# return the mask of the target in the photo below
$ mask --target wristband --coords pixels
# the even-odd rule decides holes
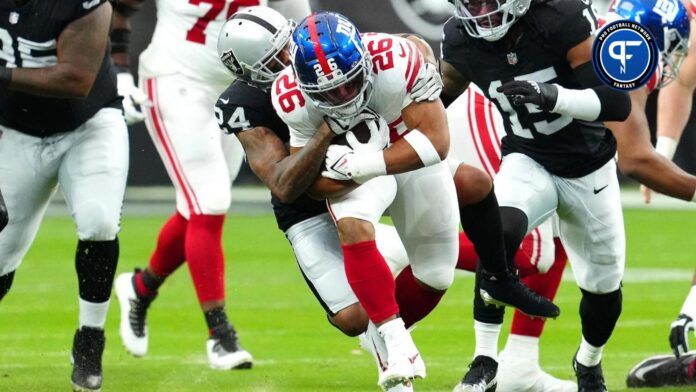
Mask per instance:
[[[692,286],[690,291],[681,309],[680,313],[688,316],[695,320],[696,320],[696,286]]]
[[[655,151],[667,159],[671,161],[673,158],[676,151],[678,145],[678,141],[671,137],[665,136],[657,136],[657,142],[655,147]]]
[[[383,151],[378,151],[376,152],[368,153],[357,156],[355,172],[354,172],[352,177],[355,182],[361,184],[375,177],[387,174],[386,168],[386,164]]]
[[[413,148],[416,152],[423,164],[427,167],[441,162],[441,159],[437,151],[429,139],[421,132],[417,129],[413,129],[403,137]]]
[[[571,117],[579,120],[590,121],[595,121],[600,114],[602,105],[598,96],[592,89],[577,90],[573,89],[567,89],[557,84],[554,84],[558,91],[557,100],[552,112]]]
[[[0,67],[0,88],[5,88],[9,87],[10,84],[12,79],[12,69],[10,68],[4,67]]]

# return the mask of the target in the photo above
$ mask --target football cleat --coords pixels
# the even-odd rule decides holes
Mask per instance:
[[[360,335],[359,336],[360,346],[366,351],[372,354],[376,363],[378,371],[378,379],[387,368],[388,354],[386,346],[383,339],[379,334],[375,325],[369,322],[367,331]],[[388,392],[413,392],[413,386],[411,380],[408,381],[400,384],[397,384],[384,391]]]
[[[602,370],[601,363],[595,366],[589,367],[580,364],[577,360],[577,353],[573,360],[573,366],[577,378],[578,392],[607,392],[607,389]]]
[[[73,366],[71,378],[73,391],[80,392],[92,392],[101,390],[102,380],[102,357],[105,345],[105,337],[103,329],[87,327],[82,327],[76,331],[74,336],[71,361]]]
[[[119,302],[120,310],[121,314],[119,331],[122,343],[127,351],[134,356],[139,357],[143,356],[147,353],[148,347],[148,333],[146,319],[147,311],[151,303],[155,297],[140,297],[136,294],[134,282],[135,273],[123,273],[118,276],[114,283],[116,296]]]
[[[461,381],[453,390],[453,392],[495,392],[497,387],[497,380],[496,376],[498,368],[498,363],[493,359],[487,356],[478,355],[469,365],[469,370]]]
[[[483,301],[488,305],[501,306],[510,306],[516,308],[523,313],[533,317],[550,318],[557,318],[560,314],[560,309],[548,299],[532,291],[525,285],[520,280],[518,275],[510,272],[506,272],[494,274],[482,271],[483,276],[480,287],[480,294]]]
[[[696,359],[696,351],[691,351],[677,358],[673,355],[663,355],[650,357],[642,361],[630,370],[626,381],[628,388],[695,385]]]
[[[497,374],[497,392],[577,392],[577,387],[576,383],[568,380],[563,380],[556,378],[542,370],[538,363],[538,359],[520,358],[513,353],[506,350],[501,353],[499,366]]]
[[[250,353],[240,347],[236,332],[232,326],[228,324],[213,332],[206,342],[207,354],[209,362],[211,368],[218,370],[243,369],[252,369],[253,359]]]
[[[416,378],[426,378],[426,370],[424,362],[413,341],[409,331],[407,331],[401,318],[397,318],[381,325],[377,330],[379,335],[384,341],[387,353],[387,365],[379,377],[378,383],[385,391],[401,384],[408,384],[409,380]]]

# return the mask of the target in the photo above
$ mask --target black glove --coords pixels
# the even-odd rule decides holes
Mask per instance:
[[[535,105],[540,109],[546,111],[552,111],[556,104],[558,93],[557,87],[551,84],[535,82],[536,81],[510,81],[497,88],[497,91],[506,95],[512,102],[516,106],[521,106],[528,103]]]
[[[689,351],[689,347],[688,336],[691,331],[694,331],[694,323],[692,318],[685,314],[680,314],[676,320],[671,325],[671,329],[669,339],[671,347],[676,357],[677,357]]]

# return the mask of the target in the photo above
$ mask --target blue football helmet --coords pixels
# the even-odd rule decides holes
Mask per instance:
[[[331,12],[321,12],[310,15],[301,22],[294,31],[291,52],[292,64],[298,80],[300,88],[319,109],[330,117],[342,119],[351,118],[360,113],[367,105],[372,92],[372,63],[369,54],[363,46],[359,31],[345,16]]]
[[[649,30],[653,36],[661,53],[661,74],[657,87],[663,87],[675,79],[683,61],[688,53],[689,46],[690,21],[688,12],[680,0],[616,0],[610,8],[607,17],[607,21],[613,21],[619,19],[630,20],[639,23]]]

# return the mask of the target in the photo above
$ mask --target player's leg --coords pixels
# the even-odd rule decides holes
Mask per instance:
[[[505,240],[506,252],[510,268],[513,268],[515,255],[525,235],[553,214],[557,205],[556,191],[551,176],[538,164],[522,154],[510,154],[504,158],[500,171],[495,179],[496,194],[499,202]],[[504,315],[504,309],[486,304],[480,295],[474,295],[474,328],[476,340],[474,359],[469,370],[457,388],[463,391],[482,383],[490,388],[494,387],[497,381],[495,377],[497,369],[498,339]],[[479,293],[482,285],[482,274],[477,273],[475,285],[475,293]]]
[[[622,305],[621,283],[625,262],[625,237],[618,179],[615,174],[616,166],[613,159],[603,167],[584,177],[574,179],[554,178],[558,189],[559,201],[558,215],[560,220],[559,227],[560,236],[573,268],[574,275],[582,293],[582,299],[580,305],[580,314],[582,325],[582,340],[574,361],[579,389],[597,391],[606,390],[601,367],[602,349],[610,337],[620,314]]]
[[[392,273],[384,257],[380,252],[376,242],[375,226],[386,209],[392,202],[396,193],[396,182],[392,176],[381,176],[367,182],[343,197],[328,201],[329,211],[336,222],[340,241],[343,249],[346,276],[353,291],[365,310],[371,322],[375,324],[380,335],[384,339],[389,355],[387,370],[380,375],[379,384],[386,389],[406,382],[411,378],[424,376],[424,369],[417,368],[409,358],[414,358],[415,363],[422,364],[417,350],[399,314],[399,308],[396,301],[394,289],[395,285]]]
[[[119,256],[118,234],[128,169],[128,132],[121,110],[108,108],[101,110],[83,125],[68,136],[72,141],[72,145],[65,155],[60,165],[58,179],[62,191],[77,228],[78,242],[75,259],[79,293],[79,325],[73,341],[73,383],[87,389],[97,389],[101,384],[101,359],[105,345],[104,330],[114,276]]]
[[[456,191],[446,162],[437,165],[397,175],[398,192],[389,212],[406,250],[410,265],[402,270],[396,279],[396,296],[404,323],[409,327],[423,318],[433,310],[453,281],[458,249],[458,228]]]
[[[8,128],[0,127],[2,138],[0,142],[0,187],[3,191],[7,209],[11,212],[8,226],[0,233],[0,302],[10,290],[14,276],[14,271],[18,268],[35,237],[51,196],[55,192],[58,161],[62,153],[57,144],[48,144],[42,139],[29,136]]]
[[[498,391],[529,391],[570,392],[577,391],[577,386],[574,382],[558,379],[543,371],[540,366],[539,359],[539,342],[545,323],[544,319],[530,317],[516,310],[512,322],[511,331],[504,349],[500,355],[500,365],[498,371]],[[516,259],[516,264],[520,270],[520,274],[524,276],[523,281],[530,289],[551,300],[555,297],[558,288],[567,262],[567,257],[558,237],[554,242],[552,230],[543,230],[540,234],[538,229],[545,228],[551,224],[550,220],[536,228],[527,238],[532,238],[537,245],[527,248],[523,246]],[[543,253],[546,253],[544,247],[556,250],[549,264],[545,266]],[[520,264],[519,254],[528,254],[526,264]]]
[[[7,208],[1,191],[0,192],[0,233],[6,227],[9,221],[9,217]]]

